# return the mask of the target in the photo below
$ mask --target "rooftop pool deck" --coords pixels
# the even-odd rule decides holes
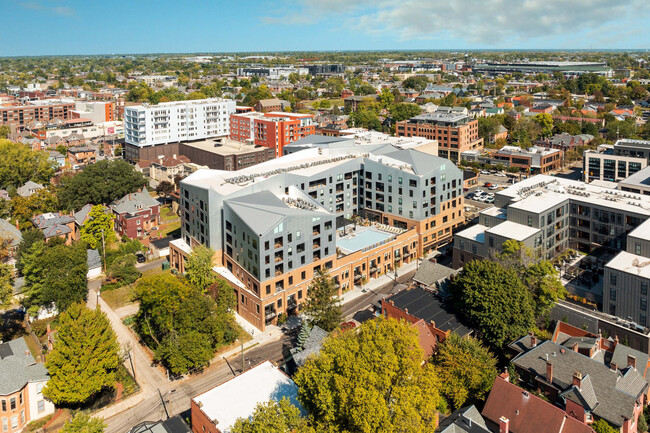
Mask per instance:
[[[352,233],[337,239],[337,245],[344,253],[349,254],[361,250],[366,251],[387,242],[396,235],[390,233],[384,232],[372,227],[357,227],[357,229]]]

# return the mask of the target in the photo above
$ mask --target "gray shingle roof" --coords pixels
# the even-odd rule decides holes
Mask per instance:
[[[88,269],[92,269],[101,268],[101,260],[100,255],[97,249],[88,249],[87,252],[87,265]]]
[[[88,204],[84,206],[78,211],[73,215],[75,222],[79,225],[83,225],[88,217],[89,214],[92,208],[92,205]]]
[[[37,364],[31,354],[23,338],[19,338],[2,344],[0,344],[0,395],[8,395],[20,390],[29,382],[38,381],[45,381],[49,379],[46,368],[41,364]]]
[[[37,183],[30,180],[26,182],[23,186],[17,188],[17,193],[22,197],[28,197],[30,196],[37,190],[43,189],[45,187],[42,185]]]
[[[431,286],[438,282],[456,274],[458,271],[437,263],[433,263],[425,259],[420,265],[418,270],[413,278],[416,282]]]
[[[604,364],[551,341],[547,341],[513,359],[514,364],[544,378],[546,377],[546,356],[553,363],[553,384],[564,393],[572,388],[573,376],[575,372],[580,372],[584,378],[588,377],[593,390],[596,402],[593,413],[597,416],[606,420],[616,426],[621,426],[624,418],[631,419],[636,401],[648,386],[644,378],[636,369],[628,368],[623,375],[618,371],[613,371]],[[588,395],[588,391],[584,391],[580,396],[592,405],[593,399]]]
[[[7,239],[11,239],[11,246],[13,247],[18,246],[22,239],[22,233],[12,224],[3,219],[0,219],[0,238]]]
[[[120,199],[113,202],[110,206],[116,213],[120,214],[125,213],[134,214],[141,210],[155,206],[160,204],[145,190],[141,192],[137,192],[129,194]]]
[[[434,433],[489,433],[490,431],[487,427],[484,419],[474,405],[471,406],[460,408],[441,421]]]
[[[314,326],[311,330],[309,335],[304,344],[302,350],[296,352],[292,355],[295,363],[298,368],[304,365],[304,364],[310,356],[318,354],[322,346],[324,339],[328,336],[327,332],[318,326]]]

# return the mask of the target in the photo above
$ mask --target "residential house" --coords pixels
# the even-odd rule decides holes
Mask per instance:
[[[7,263],[11,265],[15,265],[15,261],[14,256],[20,243],[22,240],[22,234],[18,228],[4,219],[0,219],[0,240],[7,242],[7,246],[9,255]]]
[[[145,236],[151,231],[157,230],[160,222],[160,203],[151,197],[146,188],[144,191],[128,194],[121,199],[115,201],[109,206],[115,215],[115,230],[119,236],[126,236],[131,239],[138,238]]]
[[[458,273],[458,271],[443,265],[424,259],[418,267],[416,273],[413,278],[414,282],[423,288],[436,291],[438,290],[444,293],[447,285],[451,278]]]
[[[255,106],[255,111],[260,112],[264,112],[283,111],[285,107],[289,106],[290,108],[290,103],[276,98],[272,99],[259,100]]]
[[[462,324],[458,319],[449,304],[434,292],[418,287],[404,290],[385,298],[381,302],[382,315],[386,317],[405,320],[418,330],[420,345],[427,357],[431,356],[435,351],[437,344],[443,342],[452,330],[462,336],[470,334],[471,330]]]
[[[492,138],[493,138],[494,142],[501,139],[506,140],[508,136],[508,131],[503,125],[499,125],[497,129],[497,131]]]
[[[158,160],[151,163],[150,170],[150,177],[158,182],[167,181],[173,184],[175,176],[179,175],[183,177],[188,174],[188,171],[186,165],[190,163],[190,159],[183,155],[178,155],[174,154],[171,156],[161,156]]]
[[[586,424],[572,417],[561,409],[549,403],[527,391],[509,382],[509,377],[507,373],[496,377],[482,413],[487,425],[491,431],[502,433],[594,433],[593,429]],[[477,433],[482,431],[477,429]]]
[[[563,133],[557,134],[547,139],[542,139],[535,142],[535,144],[544,147],[548,147],[565,151],[572,149],[577,146],[584,146],[589,144],[594,138],[594,136],[587,134],[572,135],[565,132]]]
[[[87,204],[72,215],[74,219],[75,224],[74,235],[74,239],[80,239],[80,230],[84,223],[90,219],[89,214],[93,207],[91,204]]]
[[[493,433],[488,428],[484,419],[474,405],[470,406],[464,407],[455,411],[441,421],[440,422],[434,433]]]
[[[11,200],[11,198],[9,195],[8,191],[3,189],[0,189],[0,200]]]
[[[344,99],[344,105],[345,109],[353,112],[357,110],[360,104],[361,104],[367,100],[375,101],[378,97],[375,93],[370,95],[365,95],[361,96],[361,95],[350,96]]]
[[[96,150],[87,146],[76,146],[68,148],[68,157],[70,161],[71,165],[85,165],[90,164],[95,162],[96,158]]]
[[[34,182],[30,180],[26,182],[23,186],[17,188],[17,194],[22,197],[29,197],[33,195],[37,191],[41,189],[44,189],[44,186],[38,183]]]
[[[49,378],[47,370],[42,364],[35,362],[23,337],[0,344],[0,421],[2,425],[2,432],[10,433],[19,432],[30,422],[54,413],[54,405],[43,396],[42,391]]]
[[[59,152],[55,150],[51,150],[50,152],[49,150],[49,157],[48,159],[54,162],[59,168],[63,168],[65,166],[66,162],[66,157],[62,154]]]
[[[63,138],[64,141],[66,146],[73,147],[79,147],[83,146],[86,142],[86,139],[83,134],[75,133],[71,133]]]
[[[298,388],[292,379],[269,361],[264,362],[217,386],[191,399],[191,428],[194,433],[229,433],[238,418],[249,418],[259,404],[268,402],[269,400],[278,401],[285,397],[296,407],[301,408],[298,398]]]
[[[584,423],[590,423],[598,419],[603,419],[625,433],[633,433],[637,431],[638,419],[643,410],[648,389],[648,383],[641,372],[645,370],[648,362],[645,354],[645,365],[641,365],[634,356],[638,351],[620,349],[618,355],[614,359],[615,342],[598,336],[594,337],[587,336],[577,337],[566,334],[560,337],[555,335],[555,341],[550,340],[538,343],[535,337],[528,336],[513,343],[511,347],[518,344],[522,353],[514,358],[512,362],[524,385],[539,390],[553,403],[563,408],[567,415]],[[504,398],[498,398],[499,406],[504,404]],[[624,362],[620,367],[617,362]],[[624,356],[626,360],[618,360]]]
[[[75,239],[75,219],[71,216],[52,213],[45,213],[35,216],[32,220],[32,222],[36,228],[42,231],[46,242],[53,238],[60,238],[64,240],[66,245],[70,245]]]

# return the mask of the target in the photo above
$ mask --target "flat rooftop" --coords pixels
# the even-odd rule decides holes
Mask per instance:
[[[543,212],[556,206],[568,200],[569,197],[565,194],[564,194],[547,191],[545,192],[539,192],[510,205],[510,208],[530,211],[536,213]]]
[[[195,141],[188,141],[180,142],[184,145],[219,155],[223,155],[244,154],[257,151],[261,151],[267,148],[261,146],[257,146],[228,139],[229,138],[218,137]]]
[[[374,248],[391,240],[395,235],[370,227],[357,227],[357,229],[352,233],[343,237],[337,237],[336,244],[343,252],[349,254],[361,250],[365,251]]]
[[[619,183],[626,185],[644,187],[650,187],[650,166],[642,169],[623,180]]]
[[[546,200],[555,200],[557,204],[562,196],[573,201],[581,201],[588,205],[597,205],[642,215],[650,216],[650,196],[648,196],[605,188],[575,180],[566,179],[547,175],[537,175],[523,180],[503,190],[496,193],[496,197],[504,197],[511,200],[509,205],[526,209],[528,204],[534,209],[546,209],[551,206],[546,205]],[[530,197],[536,198],[526,203],[522,203]],[[516,204],[522,202],[521,206]]]
[[[258,404],[267,402],[271,400],[278,401],[285,397],[294,405],[299,408],[301,407],[297,399],[298,388],[290,378],[268,360],[210,390],[193,398],[210,420],[214,420],[219,430],[224,433],[230,432],[237,418],[247,418],[252,415]]]
[[[485,215],[495,217],[503,220],[507,220],[507,211],[505,208],[495,207],[497,206],[493,206],[480,211],[480,215]]]
[[[643,240],[647,240],[650,241],[650,218],[644,222],[628,233],[627,237],[631,237]]]
[[[484,235],[486,230],[489,229],[485,226],[480,224],[475,225],[459,232],[454,235],[456,237],[460,237],[481,243],[484,243],[485,241]]]
[[[506,221],[486,230],[487,234],[488,233],[519,241],[523,241],[533,236],[537,235],[540,231],[540,229],[531,227],[510,221]]]
[[[650,278],[650,260],[646,257],[641,256],[622,251],[606,264],[605,266],[610,268],[645,278]]]

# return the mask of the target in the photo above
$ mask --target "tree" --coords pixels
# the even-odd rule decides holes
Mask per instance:
[[[94,417],[82,412],[80,412],[75,415],[73,419],[65,423],[61,431],[63,433],[104,433],[105,425],[101,418]]]
[[[13,201],[13,218],[19,222],[21,228],[28,228],[33,226],[31,219],[35,216],[43,213],[54,212],[59,209],[59,202],[56,194],[49,189],[44,188],[38,190],[29,197],[16,196]]]
[[[3,310],[10,306],[11,302],[13,298],[13,286],[14,282],[12,266],[6,263],[0,263],[0,310]],[[1,318],[0,321],[1,324]]]
[[[213,270],[213,262],[214,252],[213,250],[202,245],[198,245],[187,258],[186,263],[186,276],[189,282],[198,289],[203,292],[213,283],[216,281],[216,276]]]
[[[175,189],[173,184],[171,182],[167,181],[163,181],[158,184],[158,185],[155,190],[158,195],[163,195],[161,196],[167,197],[172,193],[173,193]]]
[[[44,236],[41,230],[34,228],[26,230],[22,232],[22,239],[18,246],[16,257],[16,268],[21,274],[24,266],[23,261],[23,255],[27,253],[33,244],[40,241],[44,241]]]
[[[335,296],[337,292],[334,281],[327,272],[321,268],[316,273],[312,282],[308,290],[308,298],[304,306],[303,311],[307,316],[311,325],[316,325],[329,332],[333,331],[340,324],[342,317],[342,312],[340,302]]]
[[[457,309],[469,323],[473,327],[478,330],[484,341],[495,348],[501,348],[515,338],[526,334],[534,325],[534,303],[531,295],[519,277],[516,271],[507,268],[496,262],[487,260],[469,262],[455,278],[450,287],[453,301]]]
[[[603,419],[599,419],[594,422],[593,422],[591,426],[593,430],[597,433],[618,433],[619,430],[611,426],[608,422]]]
[[[380,93],[378,97],[378,100],[381,106],[381,107],[385,109],[390,107],[394,102],[395,98],[394,94],[387,88],[383,88]]]
[[[402,86],[409,89],[413,89],[421,93],[429,84],[429,80],[424,76],[416,76],[414,77],[410,77],[403,81]]]
[[[438,346],[438,352],[433,356],[432,360],[442,385],[441,391],[455,410],[465,405],[467,401],[476,402],[483,400],[490,389],[497,374],[496,359],[480,341],[470,336],[464,338],[453,332]]]
[[[547,137],[551,135],[553,130],[553,119],[551,115],[547,113],[540,113],[534,116],[535,122],[539,125],[541,129],[541,133],[543,137]]]
[[[415,104],[405,103],[399,103],[390,106],[389,111],[391,116],[395,122],[397,122],[409,119],[420,114],[422,110],[419,106]]]
[[[98,309],[92,310],[87,308],[84,304],[76,303],[60,316],[56,341],[53,349],[47,357],[46,366],[50,375],[50,379],[43,391],[43,395],[58,405],[84,403],[103,389],[112,387],[116,379],[116,370],[120,362],[118,342],[109,321],[105,314]]]
[[[11,186],[16,187],[20,187],[29,180],[40,183],[48,183],[55,170],[55,162],[49,159],[49,154],[45,152],[32,150],[30,147],[23,144],[15,143],[8,140],[0,139],[0,187],[5,189]]]
[[[292,405],[288,399],[283,398],[279,401],[271,401],[258,404],[253,413],[249,418],[240,418],[236,421],[231,430],[232,433],[265,433],[269,432],[280,433],[292,433],[305,430],[306,420],[301,416],[300,411],[296,406]]]
[[[8,125],[1,125],[0,128],[0,139],[7,139],[9,134],[11,131]]]
[[[90,249],[95,249],[104,244],[109,244],[117,238],[113,229],[113,222],[114,218],[110,210],[102,205],[94,205],[89,212],[89,218],[82,226],[80,231],[82,240],[87,242]]]
[[[136,262],[136,257],[132,254],[126,254],[115,259],[107,269],[107,274],[108,278],[115,280],[122,286],[135,282],[141,275],[135,266]]]
[[[50,240],[47,244],[42,241],[32,243],[28,252],[24,253],[22,258],[23,266],[23,274],[25,278],[26,297],[22,302],[31,310],[54,303],[60,311],[65,311],[68,307],[76,302],[85,301],[87,296],[87,257],[85,245],[80,242],[69,246],[65,245],[60,239],[56,240]]]
[[[82,171],[70,178],[62,179],[58,194],[62,207],[69,210],[79,209],[88,203],[95,205],[100,204],[108,205],[115,200],[119,199],[144,187],[148,183],[142,174],[134,170],[130,164],[123,160],[102,160],[88,166]]]
[[[439,393],[440,384],[432,364],[422,365],[423,353],[418,343],[417,331],[406,323],[391,319],[378,318],[360,325],[358,332],[343,332],[326,339],[319,354],[311,359],[295,374],[294,379],[299,388],[299,399],[316,424],[330,429],[325,431],[370,433],[375,432],[395,432],[412,433],[435,430],[438,420],[437,410],[444,408],[444,402]]]
[[[180,279],[168,274],[147,276],[139,280],[136,287],[135,298],[140,301],[140,308],[136,316],[136,329],[140,336],[154,351],[156,359],[161,362],[175,374],[182,374],[205,365],[210,361],[216,348],[234,341],[237,337],[237,328],[233,313],[219,307],[211,297],[204,295],[195,287],[186,284]]]

